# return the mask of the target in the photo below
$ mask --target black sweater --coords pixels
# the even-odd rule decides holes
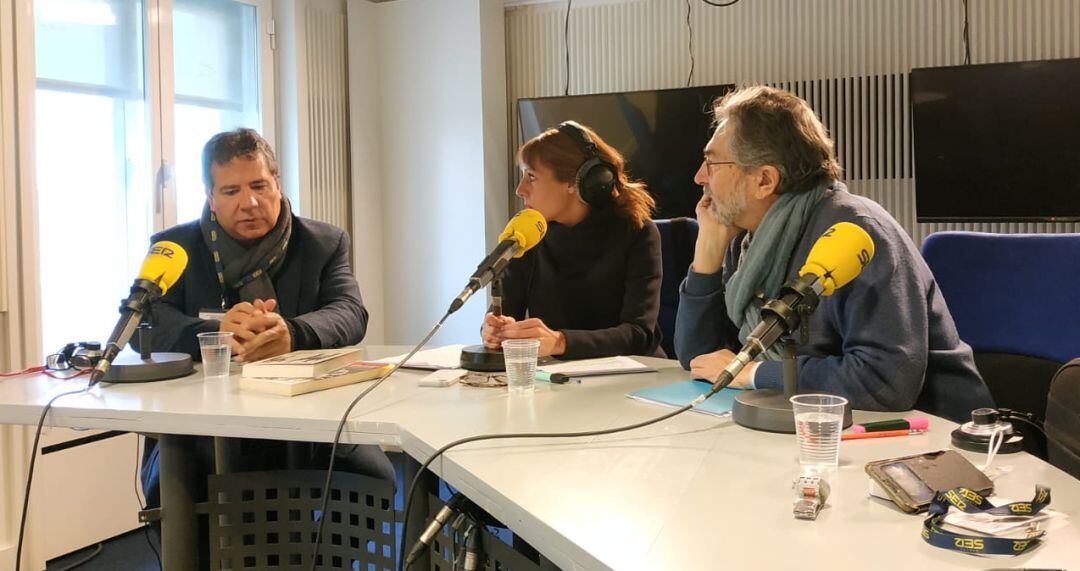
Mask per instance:
[[[551,222],[547,234],[539,245],[508,265],[503,282],[503,313],[519,320],[529,317],[539,317],[550,329],[563,331],[567,349],[560,359],[578,359],[622,355],[664,355],[659,346],[661,335],[657,321],[662,273],[659,232],[651,220],[640,229],[610,209],[592,213],[574,228]]]

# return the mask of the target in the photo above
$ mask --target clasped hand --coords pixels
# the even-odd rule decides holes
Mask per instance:
[[[541,340],[538,355],[541,357],[564,354],[566,350],[565,337],[561,331],[551,330],[540,318],[530,318],[518,321],[512,317],[503,315],[497,316],[490,312],[485,315],[481,331],[481,335],[484,345],[489,348],[500,348],[502,340],[511,339],[528,339],[533,338]]]
[[[252,362],[286,353],[292,350],[292,341],[288,326],[282,316],[274,311],[278,303],[274,299],[264,300],[257,299],[252,302],[242,302],[235,305],[226,313],[221,322],[219,330],[223,332],[233,332],[231,347],[233,356],[240,362]]]

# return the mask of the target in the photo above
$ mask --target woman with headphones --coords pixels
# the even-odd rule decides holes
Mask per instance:
[[[623,355],[662,355],[658,322],[661,278],[660,238],[650,216],[656,204],[642,183],[629,180],[622,156],[587,127],[568,121],[527,141],[516,156],[523,175],[515,193],[531,208],[538,210],[549,222],[548,232],[540,244],[509,264],[503,279],[503,315],[486,314],[481,331],[485,347],[497,348],[504,339],[539,338],[541,356],[576,359]]]

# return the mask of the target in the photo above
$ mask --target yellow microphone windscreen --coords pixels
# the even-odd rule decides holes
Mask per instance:
[[[547,222],[543,215],[535,209],[526,208],[514,215],[499,236],[499,242],[509,239],[516,241],[520,249],[513,257],[521,257],[524,253],[537,245],[546,234]]]
[[[180,245],[170,241],[160,241],[152,244],[139,272],[138,279],[143,279],[153,282],[161,288],[163,294],[177,281],[185,269],[188,262],[188,256],[186,252]]]
[[[874,256],[874,243],[867,232],[855,224],[848,222],[839,222],[830,227],[814,244],[805,263],[799,271],[799,275],[813,274],[819,277],[824,289],[821,295],[828,296],[854,279]]]

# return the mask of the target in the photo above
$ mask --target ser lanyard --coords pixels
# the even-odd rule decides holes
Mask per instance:
[[[967,513],[983,513],[1007,516],[1034,516],[1051,502],[1050,487],[1036,486],[1035,498],[1028,502],[1015,502],[1000,506],[995,506],[978,493],[967,488],[959,487],[938,493],[929,507],[929,516],[924,522],[922,536],[925,541],[936,547],[981,555],[1018,555],[1036,547],[1046,531],[1029,531],[1027,538],[1021,539],[960,534],[942,529],[940,524],[951,506]]]
[[[211,220],[215,225],[210,231],[210,248],[217,276],[221,289],[221,307],[222,311],[228,310],[227,295],[230,286],[226,283],[224,275],[225,269],[218,243],[218,234],[221,230],[215,214],[211,213]],[[268,260],[250,273],[242,277],[231,286],[233,292],[239,292],[242,288],[269,271],[279,255],[277,253]]]

